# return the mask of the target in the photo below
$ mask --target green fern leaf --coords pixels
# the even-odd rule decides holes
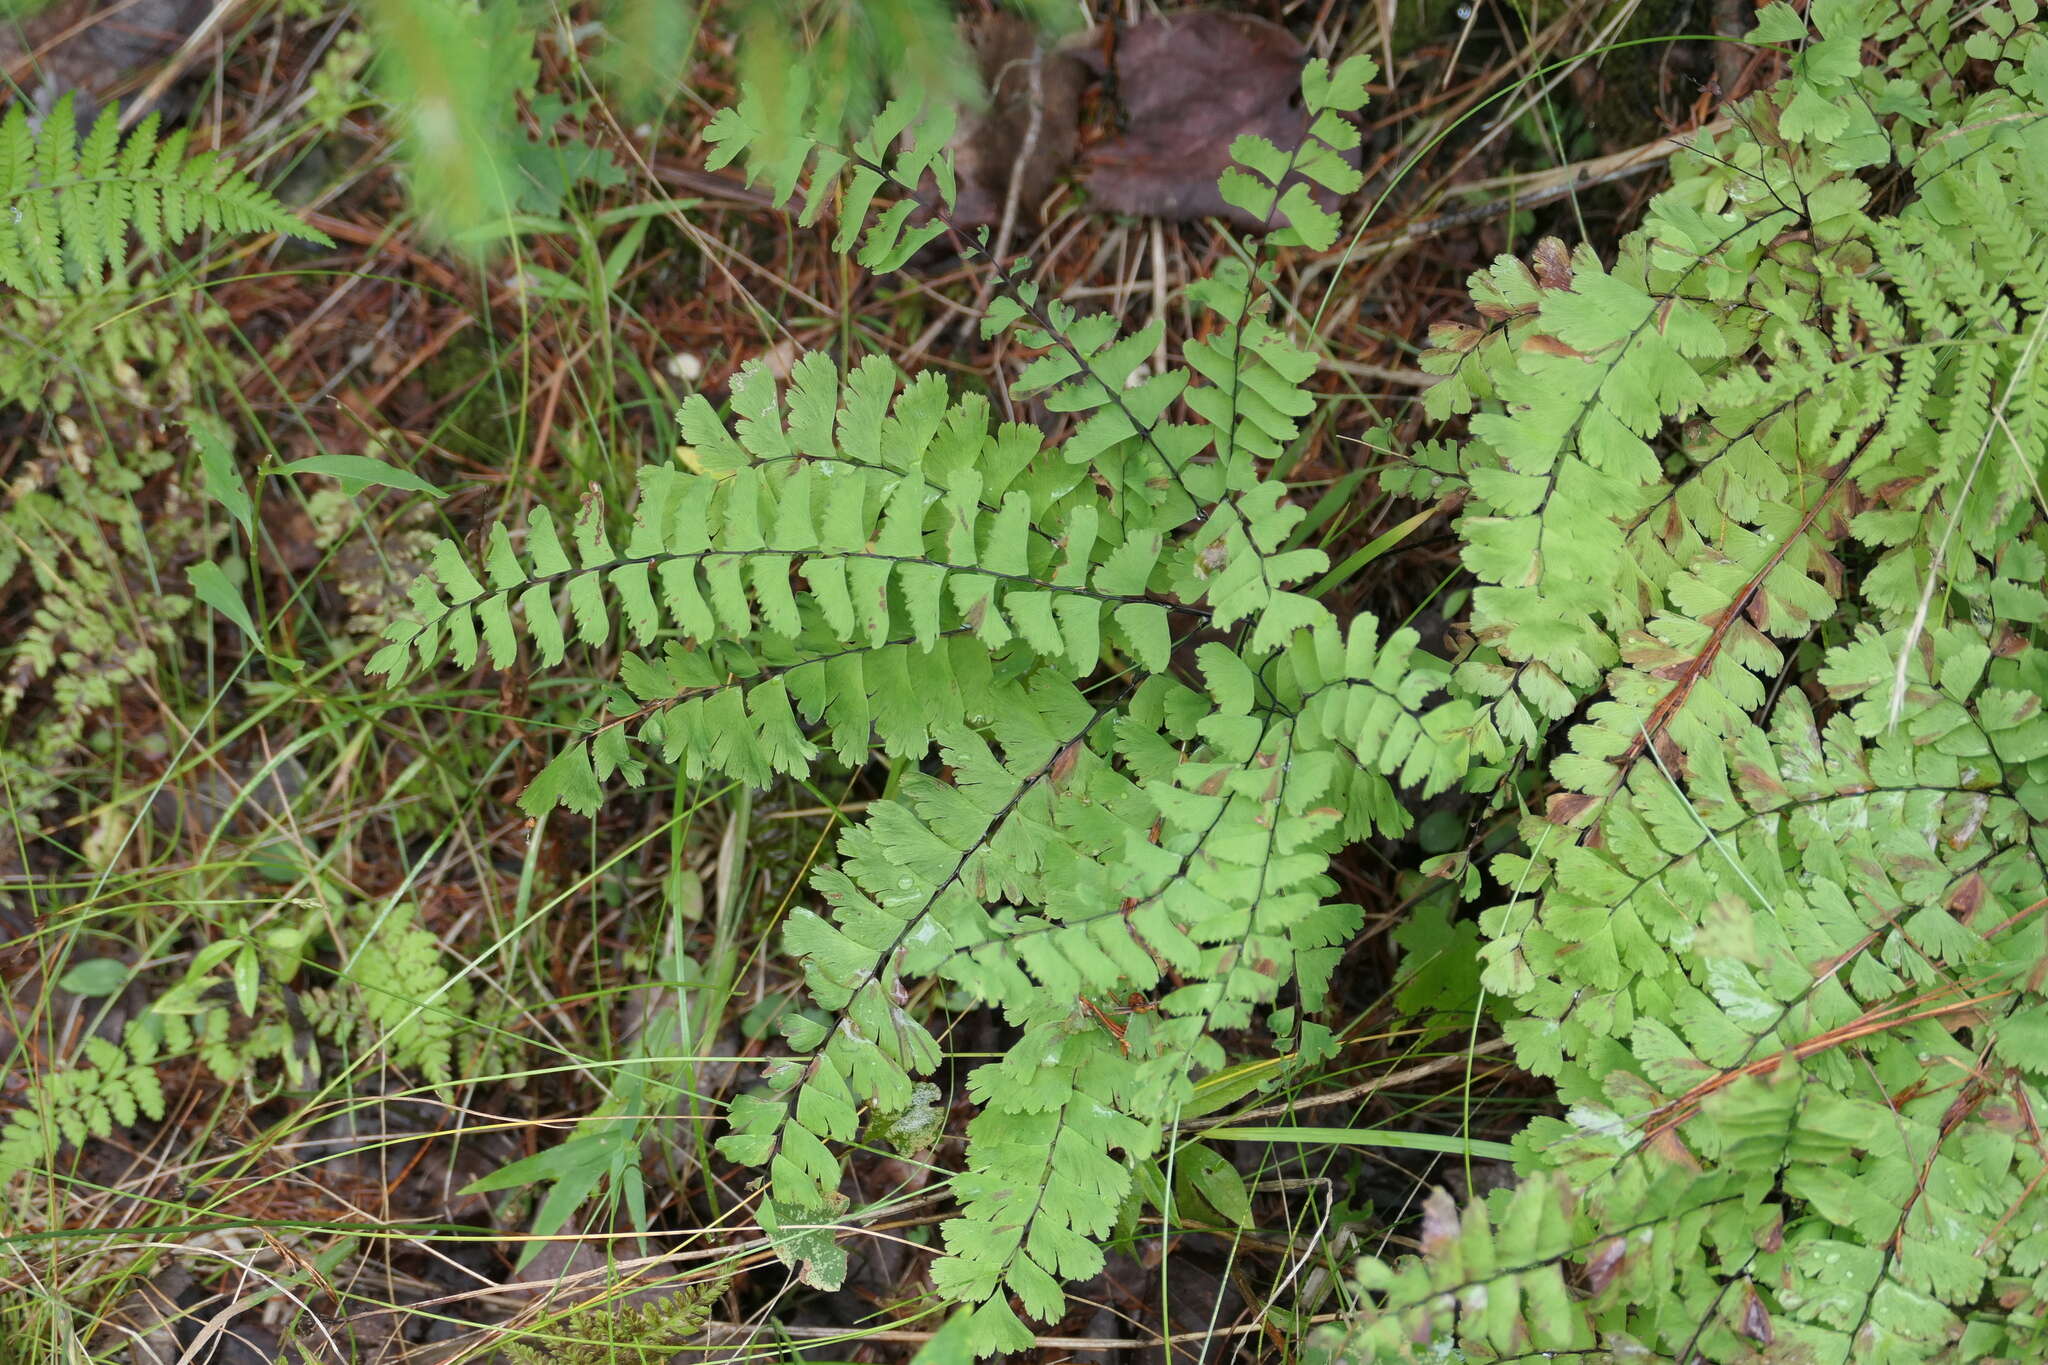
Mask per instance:
[[[130,227],[151,254],[176,245],[201,227],[235,233],[274,232],[332,246],[330,238],[300,222],[215,152],[186,157],[183,131],[159,143],[153,114],[119,141],[117,108],[104,109],[80,147],[68,94],[44,119],[41,133],[30,132],[27,107],[18,101],[0,120],[0,281],[27,295],[60,293],[119,273]]]

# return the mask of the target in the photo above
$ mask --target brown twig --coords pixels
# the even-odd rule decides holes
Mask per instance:
[[[1201,1122],[1196,1131],[1287,1115],[1297,1110],[1335,1105],[1366,1097],[1381,1090],[1438,1074],[1467,1064],[1478,1057],[1502,1051],[1510,1044],[1506,1037],[1498,1037],[1477,1045],[1465,1052],[1449,1055],[1388,1073],[1336,1092],[1288,1099],[1250,1110]]]

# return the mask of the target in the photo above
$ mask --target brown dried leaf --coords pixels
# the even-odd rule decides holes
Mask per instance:
[[[1595,1295],[1602,1292],[1612,1283],[1626,1262],[1627,1243],[1625,1238],[1615,1237],[1602,1242],[1586,1266],[1588,1286]]]
[[[1987,883],[1980,872],[1972,872],[1962,879],[1951,891],[1947,900],[1947,906],[1965,926],[1970,925],[1982,908],[1987,894]]]
[[[1456,1202],[1448,1191],[1437,1187],[1425,1198],[1422,1212],[1421,1245],[1426,1254],[1437,1252],[1454,1242],[1461,1232],[1461,1222]]]
[[[1071,774],[1084,747],[1084,741],[1077,739],[1066,745],[1054,759],[1049,775],[1051,785],[1056,788],[1062,788]]]
[[[1539,287],[1548,290],[1565,290],[1570,288],[1574,277],[1569,248],[1558,237],[1544,237],[1537,245],[1531,257],[1531,265]]]
[[[1690,1174],[1697,1175],[1702,1169],[1699,1163],[1674,1130],[1667,1128],[1661,1128],[1652,1134],[1647,1144],[1648,1149],[1663,1157],[1673,1165]]]
[[[1586,359],[1586,353],[1578,350],[1554,336],[1546,334],[1532,334],[1524,339],[1524,347],[1530,352],[1570,359]]]
[[[1300,147],[1308,124],[1298,96],[1305,51],[1293,35],[1279,25],[1247,15],[1197,9],[1143,22],[1124,32],[1116,45],[1114,87],[1127,115],[1123,134],[1092,147],[1085,157],[1087,188],[1101,207],[1115,212],[1184,219],[1218,216],[1246,228],[1268,228],[1223,202],[1216,181],[1230,164],[1230,146],[1239,135],[1258,134],[1285,151]]]
[[[1768,1346],[1775,1339],[1768,1313],[1753,1289],[1746,1290],[1744,1310],[1739,1330],[1742,1334],[1759,1343]]]
[[[997,14],[966,26],[964,36],[977,61],[988,100],[984,108],[964,119],[952,145],[959,190],[950,219],[961,228],[1000,225],[1014,194],[1016,221],[1037,223],[1040,208],[1075,156],[1078,140],[1079,101],[1087,70],[1072,53],[1042,47],[1036,27],[1016,15]]]
[[[1429,342],[1432,347],[1440,350],[1469,351],[1483,341],[1486,334],[1483,329],[1468,324],[1456,322],[1434,322],[1429,327]]]
[[[1560,792],[1552,795],[1546,803],[1545,816],[1552,823],[1569,828],[1579,824],[1600,799],[1595,795],[1573,792]]]
[[[1759,795],[1773,799],[1782,799],[1787,795],[1786,790],[1775,774],[1752,762],[1737,763],[1737,776],[1745,793]]]
[[[48,111],[65,93],[75,93],[74,111],[82,127],[89,123],[104,102],[120,89],[134,70],[168,57],[194,32],[212,7],[211,0],[65,0],[21,21],[0,23],[0,63],[10,84],[20,87],[37,110]]]

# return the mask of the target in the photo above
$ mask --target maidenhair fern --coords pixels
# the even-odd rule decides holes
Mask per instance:
[[[733,1104],[722,1152],[765,1173],[764,1227],[828,1224],[841,1204],[839,1148],[861,1137],[861,1111],[904,1113],[941,1057],[920,989],[934,979],[1003,1009],[1022,1037],[973,1077],[967,1163],[933,1282],[973,1311],[985,1350],[1030,1342],[1010,1300],[1042,1320],[1064,1311],[1063,1283],[1088,1277],[1131,1186],[1130,1162],[1154,1153],[1199,1076],[1226,1063],[1217,1033],[1259,1022],[1313,1054],[1321,1035],[1299,1013],[1315,1007],[1360,911],[1337,901],[1328,858],[1346,842],[1408,824],[1394,780],[1434,794],[1461,775],[1469,706],[1439,698],[1448,674],[1417,659],[1415,635],[1337,619],[1299,587],[1329,567],[1318,551],[1284,548],[1301,515],[1260,465],[1296,434],[1313,362],[1266,314],[1263,266],[1227,271],[1199,292],[1216,334],[1188,348],[1188,368],[1138,375],[1160,341],[1158,326],[1119,339],[1113,321],[1041,300],[1013,262],[991,262],[1007,291],[990,321],[1042,352],[1014,385],[1077,422],[1063,447],[1028,426],[993,424],[988,404],[871,359],[840,375],[820,356],[799,361],[784,393],[759,365],[734,380],[730,429],[700,397],[681,411],[685,465],[646,468],[636,517],[617,539],[592,501],[565,536],[543,508],[517,533],[493,526],[480,565],[445,545],[374,668],[394,675],[425,661],[561,664],[570,646],[629,645],[602,714],[530,786],[526,809],[597,809],[607,780],[641,781],[651,758],[756,784],[833,759],[934,759],[943,777],[915,768],[850,831],[787,932],[821,1016],[789,1016],[790,1055]],[[837,196],[843,245],[873,269],[892,269],[943,227],[912,224],[915,184],[930,171],[946,195],[945,120],[895,105],[850,153],[792,133],[751,102],[716,121],[711,138],[807,215]],[[1296,153],[1245,140],[1230,193],[1289,239],[1327,243],[1336,221],[1309,193],[1355,187],[1348,152],[1370,65],[1360,58],[1307,76],[1314,136]],[[1091,1000],[1157,994],[1118,1038],[1100,1027]],[[832,1285],[845,1259],[804,1243],[811,1278]]]
[[[1425,1215],[1421,1257],[1365,1267],[1366,1313],[1329,1345],[1360,1362],[1576,1354],[1585,1358],[1810,1361],[2033,1360],[2048,1352],[2048,1159],[2039,1125],[2048,1060],[2048,736],[2044,577],[2048,561],[2048,44],[2033,0],[1972,10],[1817,0],[1805,18],[1772,4],[1754,38],[1793,45],[1793,77],[1689,155],[1613,264],[1550,242],[1473,278],[1482,325],[1439,330],[1433,410],[1470,413],[1468,439],[1419,453],[1414,487],[1460,495],[1477,645],[1455,678],[1484,702],[1474,742],[1488,757],[1530,744],[1557,718],[1579,717],[1548,763],[1555,793],[1492,870],[1500,888],[1485,915],[1484,984],[1522,1013],[1508,1028],[1524,1067],[1555,1080],[1568,1112],[1524,1133],[1526,1183],[1459,1214],[1441,1200]]]
[[[786,932],[816,1010],[787,1016],[789,1053],[732,1104],[722,1153],[762,1172],[770,1242],[828,1287],[845,1260],[818,1232],[843,1208],[841,1155],[870,1115],[906,1112],[941,1058],[928,985],[1001,1009],[1018,1041],[970,1074],[966,1160],[932,1279],[983,1352],[1028,1346],[1022,1314],[1055,1320],[1203,1077],[1228,1062],[1216,1035],[1256,1024],[1305,1058],[1328,1042],[1311,1020],[1360,911],[1339,901],[1330,857],[1369,835],[1405,831],[1414,802],[1459,786],[1512,810],[1508,765],[1535,762],[1548,786],[1490,877],[1453,854],[1436,867],[1483,906],[1485,989],[1514,1005],[1517,1054],[1569,1107],[1523,1134],[1523,1184],[1466,1209],[1429,1202],[1418,1257],[1363,1268],[1360,1312],[1324,1346],[1358,1360],[1524,1357],[1851,1361],[2040,1356],[2048,1285],[2042,1109],[2048,762],[2042,580],[2048,569],[2048,51],[2033,0],[1970,11],[1823,0],[1762,11],[1758,41],[1790,44],[1791,78],[1690,154],[1614,263],[1549,241],[1474,278],[1481,324],[1439,328],[1429,410],[1455,429],[1415,447],[1393,485],[1459,505],[1474,643],[1448,662],[1365,616],[1340,620],[1308,589],[1329,566],[1291,538],[1303,514],[1268,471],[1310,409],[1311,357],[1271,316],[1272,272],[1257,251],[1188,291],[1204,316],[1178,367],[1141,371],[1164,337],[1042,299],[1019,264],[985,259],[999,289],[987,323],[1037,354],[1012,387],[1073,423],[1058,444],[874,359],[845,374],[808,357],[781,388],[756,366],[734,380],[730,429],[701,398],[683,409],[683,460],[645,470],[632,524],[615,532],[593,501],[564,538],[547,512],[490,532],[480,564],[445,545],[374,666],[562,664],[571,646],[626,649],[598,716],[531,784],[526,808],[591,810],[655,761],[752,783],[885,753],[903,778],[850,829]],[[796,133],[771,103],[751,98],[713,123],[711,140],[809,218],[837,203],[840,249],[883,271],[946,229],[914,207],[921,178],[949,195],[945,119],[895,105],[851,151]],[[1367,62],[1305,74],[1311,136],[1297,153],[1243,139],[1225,193],[1283,244],[1328,248],[1338,225],[1315,195],[1347,192]],[[1106,1029],[1100,1002],[1136,992],[1156,1004]]]

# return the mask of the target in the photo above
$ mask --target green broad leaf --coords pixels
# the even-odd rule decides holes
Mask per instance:
[[[504,592],[520,588],[526,581],[526,572],[511,542],[509,533],[503,524],[494,522],[490,529],[485,559],[485,566],[493,588]]]
[[[911,1365],[972,1365],[977,1358],[973,1333],[973,1313],[971,1309],[961,1308],[952,1313],[943,1325],[920,1346],[911,1358]]]
[[[1254,172],[1270,185],[1276,185],[1286,175],[1292,158],[1264,137],[1247,133],[1238,137],[1230,146],[1230,155],[1234,162]]]
[[[573,1136],[552,1147],[512,1162],[470,1182],[459,1192],[465,1195],[494,1192],[601,1173],[609,1161],[608,1154],[594,1133]]]
[[[1010,1307],[1006,1296],[998,1294],[989,1298],[973,1311],[970,1320],[970,1338],[977,1355],[1012,1354],[1028,1350],[1034,1346],[1036,1338]]]
[[[1113,620],[1122,631],[1137,662],[1146,669],[1156,672],[1164,671],[1171,657],[1172,642],[1167,610],[1163,605],[1152,603],[1124,603],[1113,609]]]
[[[231,621],[253,642],[261,646],[262,637],[240,593],[219,566],[211,562],[201,562],[188,567],[188,578],[196,596]]]
[[[566,643],[552,593],[547,583],[536,583],[519,594],[519,604],[525,615],[525,624],[543,665],[551,667],[561,662],[566,652]]]
[[[1397,1004],[1406,1016],[1429,1020],[1427,1038],[1469,1021],[1484,998],[1480,985],[1479,934],[1474,923],[1454,916],[1455,904],[1449,896],[1441,894],[1423,896],[1412,909],[1408,920],[1395,931],[1392,939],[1402,951]]]
[[[875,1111],[870,1114],[867,1127],[867,1140],[885,1144],[903,1156],[914,1156],[932,1150],[945,1130],[946,1111],[942,1104],[942,1092],[936,1084],[921,1082],[913,1086],[910,1104],[904,1109],[889,1112]]]
[[[119,959],[100,957],[85,960],[75,964],[60,977],[57,983],[59,989],[88,998],[99,998],[113,995],[123,988],[131,976],[131,968]]]
[[[1199,1143],[1183,1145],[1175,1155],[1173,1167],[1177,1199],[1213,1210],[1224,1222],[1242,1227],[1251,1226],[1250,1195],[1241,1175],[1230,1162],[1214,1149]]]
[[[829,1211],[821,1208],[780,1205],[772,1199],[762,1199],[758,1207],[758,1220],[778,1258],[795,1271],[802,1283],[833,1293],[843,1287],[848,1267],[847,1252],[836,1241],[836,1223]]]
[[[789,1008],[789,996],[771,995],[747,1013],[742,1022],[742,1030],[750,1037],[765,1037],[771,1025],[779,1023],[792,1050],[801,1053],[813,1051],[824,1042],[827,1035],[827,1026],[817,1018]],[[763,1012],[772,1008],[772,1014]]]
[[[1240,715],[1249,713],[1255,692],[1255,681],[1251,671],[1237,652],[1218,642],[1206,642],[1197,648],[1197,662],[1202,671],[1210,693],[1223,713]]]
[[[1332,620],[1328,609],[1311,597],[1300,593],[1283,591],[1272,593],[1259,617],[1252,638],[1252,648],[1258,651],[1277,650],[1297,631],[1314,628]]]
[[[203,487],[208,496],[230,513],[241,526],[245,535],[253,540],[255,531],[253,502],[235,464],[233,433],[223,421],[209,414],[196,414],[186,421],[200,460]]]
[[[315,474],[336,478],[346,496],[357,496],[368,486],[385,486],[438,498],[446,495],[443,490],[412,473],[367,456],[340,454],[323,454],[288,462],[265,469],[263,473],[272,476]]]
[[[1304,102],[1311,110],[1337,110],[1349,113],[1363,108],[1368,100],[1368,84],[1378,72],[1377,62],[1370,56],[1359,54],[1344,59],[1333,71],[1322,57],[1311,59],[1304,68],[1302,79]]]
[[[187,970],[188,978],[196,978],[204,975],[232,957],[240,949],[242,942],[239,938],[230,937],[216,940],[205,945],[195,952]]]
[[[1851,115],[1848,110],[1813,87],[1801,86],[1782,112],[1779,122],[1780,129],[1787,138],[1822,142],[1837,137],[1849,127]]]
[[[245,1017],[254,1015],[261,976],[260,960],[253,944],[244,944],[234,959],[232,978],[238,1006]]]
[[[520,807],[526,814],[538,818],[559,804],[576,813],[587,816],[595,814],[602,803],[603,793],[593,768],[588,743],[574,741],[545,766],[520,797]]]
[[[514,1162],[471,1182],[461,1193],[482,1193],[548,1184],[549,1189],[535,1213],[532,1226],[533,1237],[527,1241],[517,1264],[523,1269],[590,1198],[609,1174],[616,1179],[628,1166],[637,1164],[637,1143],[631,1122],[602,1118],[581,1123],[576,1133],[556,1146]]]
[[[434,571],[448,591],[452,601],[459,603],[471,602],[484,595],[485,590],[472,573],[454,542],[443,540],[436,544],[431,553]]]
[[[1389,1148],[1432,1152],[1513,1161],[1517,1155],[1511,1145],[1498,1142],[1436,1134],[1403,1132],[1394,1130],[1291,1126],[1226,1126],[1203,1131],[1202,1138],[1214,1141],[1246,1141]]]
[[[1757,44],[1795,42],[1807,36],[1808,32],[1804,19],[1784,0],[1777,0],[1757,12],[1757,24],[1744,37],[1744,41]]]
[[[479,600],[476,606],[477,617],[492,666],[503,669],[510,666],[518,654],[517,634],[510,616],[510,601],[504,594],[495,594]]]
[[[1292,244],[1302,245],[1315,252],[1327,251],[1335,244],[1341,225],[1340,219],[1317,203],[1309,187],[1297,181],[1289,186],[1280,199],[1277,211],[1286,221]]]
[[[1164,1170],[1157,1160],[1148,1159],[1134,1163],[1131,1173],[1131,1195],[1158,1213],[1165,1214],[1169,1209],[1169,1197]]]

